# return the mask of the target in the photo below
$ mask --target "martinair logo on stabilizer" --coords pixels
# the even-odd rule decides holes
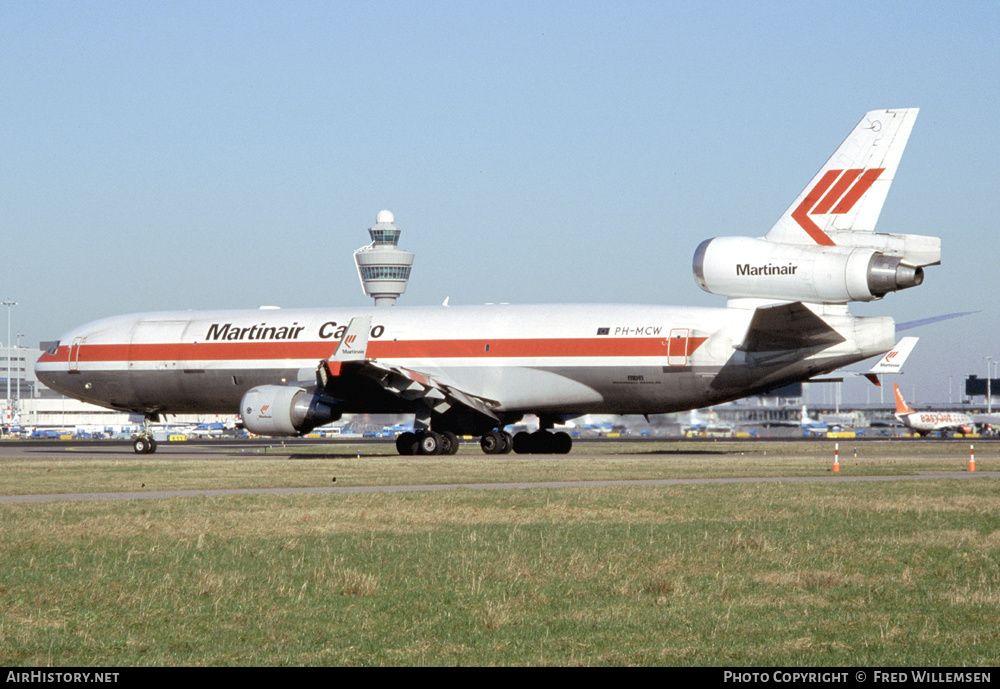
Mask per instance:
[[[790,215],[809,235],[817,244],[829,246],[835,245],[833,241],[808,215],[843,214],[850,212],[864,194],[885,170],[884,168],[865,169],[831,170],[827,171],[816,185],[809,191],[801,204]]]

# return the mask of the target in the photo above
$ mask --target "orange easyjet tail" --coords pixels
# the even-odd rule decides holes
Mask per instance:
[[[906,402],[898,385],[899,384],[893,384],[896,402],[896,414],[906,414],[911,413],[914,411]]]

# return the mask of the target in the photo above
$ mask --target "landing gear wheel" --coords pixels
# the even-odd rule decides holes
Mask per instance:
[[[511,451],[513,443],[511,436],[506,432],[498,430],[492,430],[482,436],[480,445],[483,451],[487,454],[505,454]]]
[[[514,436],[513,445],[514,451],[519,454],[538,454],[542,453],[553,454],[568,454],[572,447],[572,439],[566,432],[553,433],[542,431],[532,433],[521,432]]]
[[[572,447],[572,438],[566,432],[557,432],[552,437],[552,443],[553,447],[552,452],[556,454],[569,454]]]
[[[505,431],[501,432],[504,445],[501,454],[507,454],[511,452],[513,447],[513,438],[511,434]]]
[[[529,454],[533,452],[532,435],[523,431],[513,435],[512,449],[517,454]]]
[[[441,454],[448,455],[453,455],[457,453],[459,446],[459,440],[457,435],[449,431],[441,432],[442,446]]]
[[[133,449],[136,454],[151,454],[155,452],[156,448],[155,440],[149,437],[143,436],[138,436],[133,441]]]
[[[417,434],[410,432],[405,432],[396,437],[396,446],[397,452],[401,455],[413,455],[417,454]]]
[[[418,453],[422,455],[437,455],[442,454],[443,442],[441,435],[433,431],[425,431],[418,435]]]

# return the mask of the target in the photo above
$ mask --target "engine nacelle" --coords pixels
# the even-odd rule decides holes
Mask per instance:
[[[335,409],[336,400],[309,389],[297,386],[264,385],[250,389],[241,399],[241,412],[244,426],[250,431],[258,435],[277,436],[292,436],[307,433],[317,427],[338,420],[342,414]]]
[[[703,241],[694,254],[693,270],[696,281],[704,291],[733,298],[760,298],[829,303],[875,300],[891,292],[919,285],[923,282],[923,268],[904,263],[902,258],[886,255],[872,248],[856,247],[780,244],[761,239],[741,237],[723,237]]]

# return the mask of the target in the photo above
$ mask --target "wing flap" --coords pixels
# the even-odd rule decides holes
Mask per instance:
[[[430,375],[402,367],[388,365],[374,360],[370,360],[358,365],[361,373],[378,381],[384,389],[410,401],[422,400],[437,413],[443,413],[457,404],[461,405],[495,420],[499,420],[492,408],[499,407],[499,402],[469,393],[441,381]]]

